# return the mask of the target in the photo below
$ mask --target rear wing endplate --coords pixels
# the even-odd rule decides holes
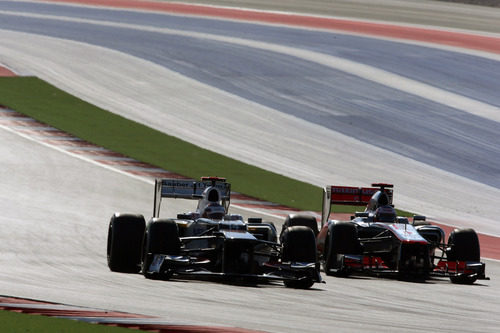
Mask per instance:
[[[339,186],[325,186],[323,193],[323,201],[321,225],[323,225],[327,222],[331,212],[331,206],[334,204],[343,205],[364,206],[368,204],[371,198],[377,191],[382,190],[386,192],[392,203],[392,198],[393,190],[386,187],[392,187],[392,184],[375,184],[371,185],[379,187],[361,187]]]
[[[197,200],[202,198],[202,195],[206,188],[210,187],[214,187],[218,189],[220,193],[223,206],[227,209],[229,208],[231,188],[230,184],[226,183],[224,179],[202,179],[200,182],[192,179],[156,179],[155,182],[154,205],[153,210],[153,217],[159,217],[161,202],[162,198],[190,199]]]

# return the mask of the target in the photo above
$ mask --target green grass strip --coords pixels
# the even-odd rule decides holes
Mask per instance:
[[[143,332],[135,329],[122,328],[88,323],[80,321],[76,321],[67,319],[55,318],[45,316],[25,314],[2,310],[0,310],[0,332],[19,333],[26,333],[30,332],[37,333],[65,333],[69,332],[74,333],[86,333],[90,332],[95,333],[120,333]]]
[[[322,188],[277,174],[210,151],[99,108],[73,96],[35,77],[0,77],[0,104],[94,144],[187,177],[198,179],[202,176],[225,176],[231,184],[233,190],[250,196],[303,210],[320,211],[322,203]],[[350,213],[361,207],[335,206],[333,212]]]
[[[212,152],[120,116],[101,109],[69,94],[35,77],[0,78],[0,103],[12,109],[87,141],[133,158],[197,180],[202,176],[222,176],[227,178],[235,191],[266,200],[305,210],[320,210],[322,190],[318,187],[267,171],[219,154]]]

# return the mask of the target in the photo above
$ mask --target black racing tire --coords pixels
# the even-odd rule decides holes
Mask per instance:
[[[148,223],[146,232],[144,236],[143,247],[143,255],[142,270],[144,277],[152,279],[159,277],[154,274],[148,273],[147,268],[151,265],[154,254],[179,255],[181,244],[179,236],[178,226],[175,220],[153,218]]]
[[[284,231],[288,228],[294,226],[304,226],[310,228],[313,232],[316,238],[319,232],[316,218],[315,217],[311,215],[298,214],[294,214],[292,215],[288,215],[285,220],[283,224],[282,229],[280,236],[280,240],[282,236]]]
[[[347,276],[348,272],[342,268],[342,263],[338,261],[338,255],[345,254],[362,254],[362,248],[359,241],[356,227],[353,223],[347,222],[337,222],[337,223],[330,225],[328,231],[325,244],[323,256],[324,259],[323,266],[325,273],[330,276]],[[331,269],[336,269],[336,272],[332,272]]]
[[[311,278],[304,278],[306,279],[298,280],[284,280],[284,284],[287,288],[300,289],[308,289],[312,287],[314,283],[313,279]]]
[[[285,262],[293,261],[302,262],[316,262],[316,242],[314,234],[310,228],[302,226],[294,226],[286,229],[283,234],[282,241],[283,250],[282,255],[282,261]]]
[[[276,243],[278,240],[277,233],[277,229],[274,223],[272,222],[263,222],[263,224],[265,224],[269,225],[271,230],[270,231],[268,236],[267,241],[270,241]]]
[[[468,228],[466,229],[456,229],[452,231],[448,239],[448,249],[446,253],[448,261],[467,261],[480,262],[480,246],[478,237],[476,233],[473,229]],[[473,284],[478,278],[462,275],[458,276],[451,276],[450,279],[452,283],[461,284]]]
[[[107,249],[107,263],[111,271],[129,273],[138,273],[141,268],[142,241],[145,229],[145,218],[141,215],[115,213],[111,218],[108,228]]]
[[[430,222],[426,221],[416,221],[411,224],[415,227],[419,226],[423,226],[432,225]]]
[[[300,262],[315,263],[317,262],[316,241],[314,233],[309,227],[303,226],[293,226],[285,229],[282,234],[282,262]],[[285,287],[300,289],[308,289],[314,284],[314,280],[312,278],[306,278],[299,280],[285,280],[284,283]]]
[[[262,222],[258,223],[248,223],[247,225],[248,227],[248,231],[252,234],[258,239],[275,243],[277,242],[277,233],[275,225],[271,222]]]

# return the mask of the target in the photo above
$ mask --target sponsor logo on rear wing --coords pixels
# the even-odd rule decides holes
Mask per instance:
[[[357,205],[366,205],[370,200],[371,196],[379,190],[379,188],[357,187],[335,186],[330,186],[331,195],[330,200],[331,205],[332,204]]]
[[[211,180],[204,180],[200,181],[190,180],[168,179],[162,179],[157,181],[159,181],[161,185],[161,197],[190,199],[199,199],[206,188],[210,187],[214,187],[218,189],[221,195],[221,200],[226,200],[230,198],[230,184],[223,181]]]

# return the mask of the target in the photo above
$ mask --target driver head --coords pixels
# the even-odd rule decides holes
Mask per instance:
[[[221,220],[224,218],[225,214],[225,210],[223,206],[217,203],[211,203],[205,207],[203,211],[202,216],[203,217],[216,220]]]
[[[386,205],[380,207],[376,209],[374,219],[374,221],[379,222],[389,223],[393,223],[396,221],[397,215],[395,210],[392,206],[388,205]]]

